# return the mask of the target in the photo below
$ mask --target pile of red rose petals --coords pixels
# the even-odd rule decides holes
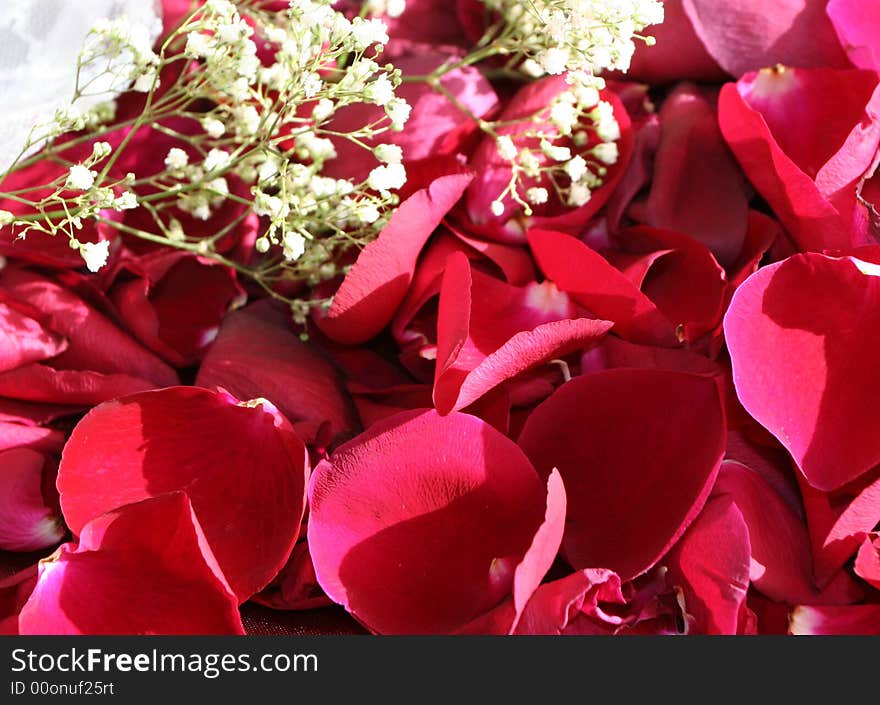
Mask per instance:
[[[313,318],[305,341],[285,310],[231,270],[189,253],[167,251],[109,228],[85,225],[80,241],[111,240],[111,261],[98,275],[88,275],[64,242],[0,235],[0,556],[0,632],[29,634],[373,632],[387,634],[879,634],[880,630],[880,179],[880,9],[861,0],[716,1],[668,0],[656,47],[639,47],[630,74],[610,77],[605,92],[621,127],[620,158],[587,204],[574,210],[552,199],[526,219],[509,201],[498,215],[488,207],[511,176],[490,138],[446,98],[420,83],[404,84],[414,117],[393,139],[404,148],[409,180],[393,220],[337,283],[330,311]],[[422,75],[462,52],[481,31],[471,1],[408,0],[405,14],[390,24],[389,58],[407,74]],[[472,65],[445,76],[444,84],[475,116],[514,122],[533,114],[567,86],[560,76],[529,83],[489,79]],[[206,222],[184,222],[207,235],[236,220],[240,224],[217,244],[226,257],[247,263],[260,222],[231,203]],[[141,129],[119,169],[149,174],[176,143],[173,130]],[[376,164],[340,144],[334,176],[359,178]],[[42,161],[6,180],[4,191],[44,178],[63,167]],[[342,111],[339,130],[371,115]],[[182,11],[175,0],[165,0],[166,18]]]

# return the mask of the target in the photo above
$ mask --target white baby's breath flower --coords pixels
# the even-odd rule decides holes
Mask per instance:
[[[216,170],[226,167],[229,163],[231,156],[227,151],[215,148],[210,150],[203,163],[204,170],[209,173]]]
[[[588,171],[588,167],[586,161],[579,155],[578,155],[568,161],[564,166],[565,171],[569,177],[574,182],[579,182],[585,177]]]
[[[95,177],[95,173],[91,171],[86,167],[80,164],[70,167],[65,186],[71,189],[85,191],[89,190],[94,185]]]
[[[379,145],[373,149],[374,156],[381,162],[388,164],[402,162],[403,156],[402,148],[397,145],[384,143]]]
[[[114,199],[113,205],[114,209],[120,211],[133,209],[138,207],[138,203],[136,195],[130,191],[126,191]]]
[[[5,226],[13,223],[15,219],[15,215],[11,212],[7,210],[0,210],[0,226]]]
[[[529,202],[536,205],[546,203],[549,197],[549,194],[546,188],[538,187],[531,187],[526,192],[526,196]]]
[[[189,162],[189,156],[183,149],[175,147],[170,149],[164,160],[164,163],[167,169],[174,170],[180,170],[186,167]]]
[[[216,139],[222,137],[225,133],[226,128],[223,122],[213,117],[209,117],[202,119],[201,124],[206,133],[210,136]]]
[[[406,183],[406,173],[403,164],[395,164],[381,165],[375,168],[370,172],[367,182],[369,187],[377,191],[387,191],[399,189]]]
[[[607,165],[612,165],[616,163],[619,156],[619,152],[617,144],[613,142],[604,142],[597,145],[591,150],[593,154],[598,160]]]
[[[502,158],[508,161],[513,161],[516,159],[518,151],[512,139],[509,135],[502,135],[496,138],[496,143],[499,154]]]
[[[568,200],[570,206],[579,207],[585,205],[590,199],[592,194],[588,186],[579,182],[571,184]]]
[[[79,251],[89,271],[93,272],[97,272],[106,264],[109,254],[109,241],[105,240],[97,243],[86,242],[79,245]]]

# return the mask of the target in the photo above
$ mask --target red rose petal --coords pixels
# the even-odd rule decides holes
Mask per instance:
[[[863,273],[857,260],[806,253],[761,269],[738,288],[725,319],[724,327],[733,367],[733,378],[738,397],[748,412],[780,440],[792,455],[809,483],[820,490],[834,490],[880,463],[880,437],[874,432],[880,422],[880,408],[874,403],[880,393],[880,381],[873,352],[880,344],[880,277]]]
[[[116,326],[107,318],[78,297],[50,279],[22,270],[8,270],[0,274],[0,288],[37,310],[43,317],[42,323],[67,338],[69,344],[66,350],[52,359],[51,365],[58,370],[83,370],[107,375],[122,374],[152,382],[154,386],[167,386],[179,382],[175,372]]]
[[[773,209],[800,248],[808,250],[846,249],[860,238],[850,233],[850,222],[856,185],[872,164],[880,141],[880,93],[877,74],[871,71],[781,68],[763,70],[743,76],[738,83],[724,85],[719,98],[719,125],[724,136],[750,180]]]
[[[351,344],[364,342],[380,332],[389,322],[406,294],[418,256],[433,231],[464,192],[473,177],[467,174],[454,174],[437,178],[428,188],[419,191],[401,204],[377,240],[366,246],[334,296],[332,305],[326,317],[315,319],[324,333],[337,342]]]
[[[681,586],[684,591],[686,611],[695,618],[694,629],[697,634],[737,634],[749,584],[750,549],[748,528],[740,510],[730,497],[721,496],[709,500],[701,513],[684,534],[665,561],[669,569],[669,582]]]
[[[880,635],[880,603],[848,606],[798,606],[791,612],[789,627],[789,633],[793,635]]]
[[[22,365],[51,358],[63,352],[67,346],[67,341],[63,336],[45,328],[37,321],[23,314],[0,301],[0,373]]]
[[[440,414],[466,407],[506,380],[542,362],[594,344],[603,337],[612,324],[608,321],[574,318],[577,314],[568,298],[548,282],[520,288],[510,286],[470,268],[469,260],[461,253],[453,253],[448,259],[441,290],[438,316],[437,363],[434,387],[434,403]]]
[[[880,536],[876,535],[872,536],[866,537],[861,546],[856,557],[854,568],[856,574],[875,588],[880,589]]]
[[[142,378],[124,374],[104,374],[97,372],[73,370],[58,370],[42,364],[32,364],[4,373],[0,373],[0,395],[22,400],[50,404],[62,404],[80,406],[90,406],[122,396],[156,388],[156,384]]]
[[[193,387],[176,387],[133,395],[97,406],[75,428],[65,448],[57,480],[63,513],[72,531],[78,535],[89,519],[127,503],[175,490],[186,490],[212,549],[235,594],[243,601],[266,585],[285,563],[296,539],[303,513],[308,466],[305,448],[285,419],[269,403],[240,403],[229,396]]]
[[[42,454],[26,448],[18,448],[0,452],[0,550],[27,552],[41,550],[60,543],[66,532],[63,523],[55,511],[48,506],[42,494],[43,472],[46,461]]]
[[[144,256],[128,266],[141,276],[137,279],[119,282],[111,288],[108,294],[117,307],[125,325],[148,347],[177,368],[195,364],[216,336],[222,318],[230,307],[243,303],[245,296],[236,279],[234,270],[179,251],[159,251]]]
[[[19,613],[31,594],[37,582],[38,565],[34,565],[0,580],[0,635],[19,635]]]
[[[239,399],[262,397],[272,402],[295,427],[306,441],[312,443],[324,424],[329,424],[329,432],[333,438],[357,431],[359,424],[352,403],[344,389],[342,375],[315,347],[302,342],[292,330],[288,315],[265,300],[228,315],[224,318],[218,337],[209,350],[196,378],[196,385],[208,388],[223,388]]]
[[[577,239],[567,234],[541,230],[532,230],[528,232],[529,243],[540,267],[547,277],[577,302],[597,315],[614,323],[614,331],[623,337],[638,343],[662,345],[672,347],[678,344],[672,325],[652,301],[628,279],[599,254]]]
[[[624,369],[586,375],[567,382],[530,414],[518,442],[544,478],[554,466],[558,468],[567,489],[568,515],[563,552],[573,567],[606,566],[626,580],[645,572],[669,549],[699,512],[705,502],[720,466],[725,442],[724,415],[716,383],[710,378],[671,371]]]
[[[534,469],[515,444],[477,418],[457,413],[442,418],[433,411],[413,411],[385,419],[317,465],[310,486],[309,545],[318,579],[325,592],[371,629],[381,633],[450,633],[499,603],[513,589],[515,572],[545,517],[545,491]]]
[[[66,544],[52,557],[41,562],[38,583],[19,616],[20,632],[27,634],[243,634],[236,599],[216,567],[185,493],[172,493],[125,506],[91,520],[82,529],[79,545]]]
[[[718,128],[714,107],[707,96],[693,86],[684,85],[675,90],[664,102],[660,112],[662,131],[654,165],[653,179],[647,201],[633,216],[646,224],[687,234],[707,246],[723,265],[732,264],[738,256],[747,232],[749,195],[746,180]]]

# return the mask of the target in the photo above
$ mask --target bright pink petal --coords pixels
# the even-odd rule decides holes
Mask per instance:
[[[62,520],[53,509],[48,506],[42,492],[43,472],[46,460],[42,454],[25,447],[0,452],[0,550],[28,552],[44,549],[59,543],[66,533]]]
[[[828,0],[827,12],[841,43],[852,63],[859,68],[878,70],[880,66],[880,7],[874,3],[857,0]]]
[[[758,0],[741,0],[735,3],[719,3],[712,0],[683,0],[682,5],[696,32],[711,56],[727,71],[737,77],[748,71],[778,64],[803,67],[825,67],[846,68],[848,63],[825,12],[825,0],[776,0],[771,4]]]
[[[854,565],[854,569],[856,574],[875,588],[880,589],[880,536],[876,535],[872,536],[866,537],[859,549]]]
[[[606,566],[627,580],[646,571],[669,549],[700,511],[710,491],[721,462],[725,441],[724,416],[718,389],[712,378],[670,371],[622,369],[586,375],[567,382],[530,414],[518,442],[544,478],[553,467],[558,468],[567,489],[568,515],[563,552],[573,567]]]
[[[669,569],[669,582],[681,586],[684,591],[686,611],[695,618],[695,632],[699,634],[737,634],[741,614],[749,584],[750,549],[748,528],[741,512],[731,498],[722,496],[709,500],[701,513],[669,554],[665,562]]]
[[[173,493],[125,506],[96,518],[83,526],[79,544],[65,544],[51,557],[41,562],[38,583],[19,616],[20,632],[27,634],[243,634],[236,599],[216,567],[195,515],[185,494]]]
[[[268,302],[260,302],[225,316],[219,335],[209,350],[196,378],[196,385],[208,388],[223,388],[239,399],[266,398],[278,408],[308,443],[316,442],[325,425],[330,439],[350,434],[358,430],[358,421],[340,373],[315,347],[302,342],[293,331],[288,316]]]
[[[333,303],[327,316],[316,321],[323,332],[338,342],[350,344],[364,342],[380,332],[390,321],[406,294],[418,256],[430,236],[446,214],[458,200],[472,179],[470,175],[455,174],[438,178],[427,188],[419,191],[401,204],[377,240],[366,247],[334,296]]]
[[[579,304],[597,315],[614,323],[614,331],[625,338],[640,343],[671,346],[677,345],[672,325],[652,301],[628,279],[599,254],[577,239],[567,234],[541,230],[531,230],[528,235],[531,248],[540,267],[547,277]]]
[[[442,418],[433,411],[414,411],[388,418],[344,446],[316,467],[310,486],[309,545],[319,582],[328,595],[371,629],[381,633],[449,633],[498,604],[513,588],[517,569],[545,518],[545,490],[530,463],[514,443],[477,418],[457,413]]]
[[[880,343],[880,277],[862,272],[865,266],[850,258],[834,258],[807,253],[761,269],[741,285],[734,296],[724,324],[737,394],[744,407],[788,449],[811,485],[822,490],[834,490],[880,463],[880,438],[873,430],[880,422],[880,408],[874,402],[880,392],[880,383],[873,352]]]
[[[27,448],[49,454],[58,454],[63,446],[65,438],[63,432],[35,425],[0,420],[0,451],[21,447]]]
[[[865,605],[839,606],[798,606],[791,612],[789,627],[789,633],[793,635],[880,635],[880,604],[867,604]]]
[[[57,480],[63,513],[73,533],[79,534],[88,520],[122,505],[175,490],[186,490],[216,558],[234,591],[242,601],[266,585],[283,566],[296,540],[303,512],[308,467],[305,448],[288,423],[269,402],[239,402],[230,396],[192,387],[176,387],[129,396],[95,407],[75,428],[65,448]]]

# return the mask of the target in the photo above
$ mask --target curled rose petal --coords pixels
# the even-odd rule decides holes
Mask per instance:
[[[612,325],[609,321],[580,318],[568,297],[549,282],[521,287],[510,286],[471,268],[465,254],[455,253],[448,258],[440,294],[437,340],[437,364],[434,385],[434,403],[440,414],[465,408],[501,383],[534,366],[578,349],[588,348],[600,340]]]
[[[762,268],[737,289],[725,318],[724,328],[732,362],[735,390],[745,409],[786,447],[811,485],[825,491],[838,488],[880,463],[880,437],[873,431],[880,422],[880,408],[874,402],[880,393],[880,380],[873,351],[880,345],[880,277],[865,272],[874,270],[852,258],[834,258],[816,254],[805,254]]]
[[[441,418],[435,411],[405,412],[379,422],[340,449],[315,468],[310,487],[309,545],[318,579],[326,593],[372,630],[381,633],[450,633],[496,605],[514,589],[517,570],[532,543],[549,546],[551,536],[534,537],[545,518],[545,490],[532,466],[515,444],[480,419],[457,412]],[[521,568],[531,585],[545,558]]]
[[[61,335],[45,328],[39,322],[0,301],[0,372],[8,371],[22,365],[47,359],[60,354],[67,346],[67,340]]]
[[[569,294],[573,300],[597,315],[614,323],[614,332],[633,342],[673,347],[678,344],[671,323],[648,297],[622,273],[613,267],[606,259],[582,242],[567,234],[542,230],[532,230],[528,232],[529,243],[541,269],[561,290]]]
[[[124,506],[95,518],[83,526],[78,544],[64,544],[52,557],[41,561],[36,587],[19,615],[19,629],[24,634],[243,634],[236,599],[216,565],[186,495],[176,492]]]
[[[63,522],[54,509],[49,507],[43,495],[43,471],[47,461],[42,454],[26,448],[17,448],[0,452],[0,550],[27,552],[44,549],[59,543],[66,533]]]
[[[51,279],[23,270],[9,270],[0,274],[0,289],[19,301],[25,302],[41,315],[43,325],[67,338],[68,346],[61,354],[52,358],[51,365],[58,370],[78,370],[110,375],[118,374],[141,379],[155,386],[166,386],[178,383],[177,374],[156,356],[147,350],[86,302]]]
[[[789,633],[793,635],[880,635],[880,604],[866,604],[864,605],[836,606],[798,606],[791,612],[789,624]]]
[[[263,397],[273,403],[294,426],[303,439],[310,443],[315,442],[326,423],[331,439],[357,431],[359,425],[352,403],[345,390],[342,375],[315,347],[302,342],[293,331],[288,316],[269,302],[263,301],[227,315],[224,319],[218,336],[205,357],[196,379],[196,385],[208,388],[222,388],[241,399]]]
[[[856,574],[875,588],[880,589],[880,536],[876,535],[866,537],[859,549],[855,560],[854,569]]]
[[[701,513],[672,550],[665,562],[669,569],[669,582],[681,586],[684,591],[686,611],[694,618],[694,632],[698,634],[737,634],[749,584],[750,555],[749,532],[742,513],[730,497],[719,496],[709,500]]]
[[[281,414],[267,401],[240,402],[228,395],[192,387],[176,387],[133,395],[97,406],[78,423],[65,447],[57,481],[63,513],[73,533],[78,535],[89,520],[124,504],[176,490],[186,490],[213,552],[231,587],[241,601],[263,588],[285,564],[297,537],[303,512],[308,466],[305,447]]]
[[[428,187],[417,192],[399,206],[377,240],[366,246],[334,296],[332,305],[326,317],[317,318],[316,322],[323,332],[335,341],[348,344],[364,342],[380,332],[390,321],[406,294],[418,256],[430,236],[443,218],[461,196],[473,177],[468,174],[455,174],[439,177]]]
[[[586,375],[567,382],[529,415],[518,442],[543,477],[557,467],[568,491],[568,515],[562,553],[576,569],[598,565],[609,567],[626,580],[645,572],[674,544],[701,509],[716,478],[724,450],[725,437],[724,416],[717,384],[709,377],[652,369],[618,369]]]
[[[753,185],[767,201],[799,247],[804,250],[845,249],[860,242],[862,235],[852,229],[851,221],[856,213],[856,187],[874,161],[880,139],[880,89],[876,72],[859,70],[842,71],[778,67],[747,74],[736,83],[723,86],[719,99],[719,125],[724,136]]]
[[[180,251],[160,251],[146,255],[126,265],[137,275],[133,280],[122,276],[109,291],[109,296],[116,306],[123,321],[131,332],[148,348],[177,368],[195,364],[216,336],[222,319],[227,310],[244,302],[245,296],[232,269],[212,264],[210,260],[199,258]]]

